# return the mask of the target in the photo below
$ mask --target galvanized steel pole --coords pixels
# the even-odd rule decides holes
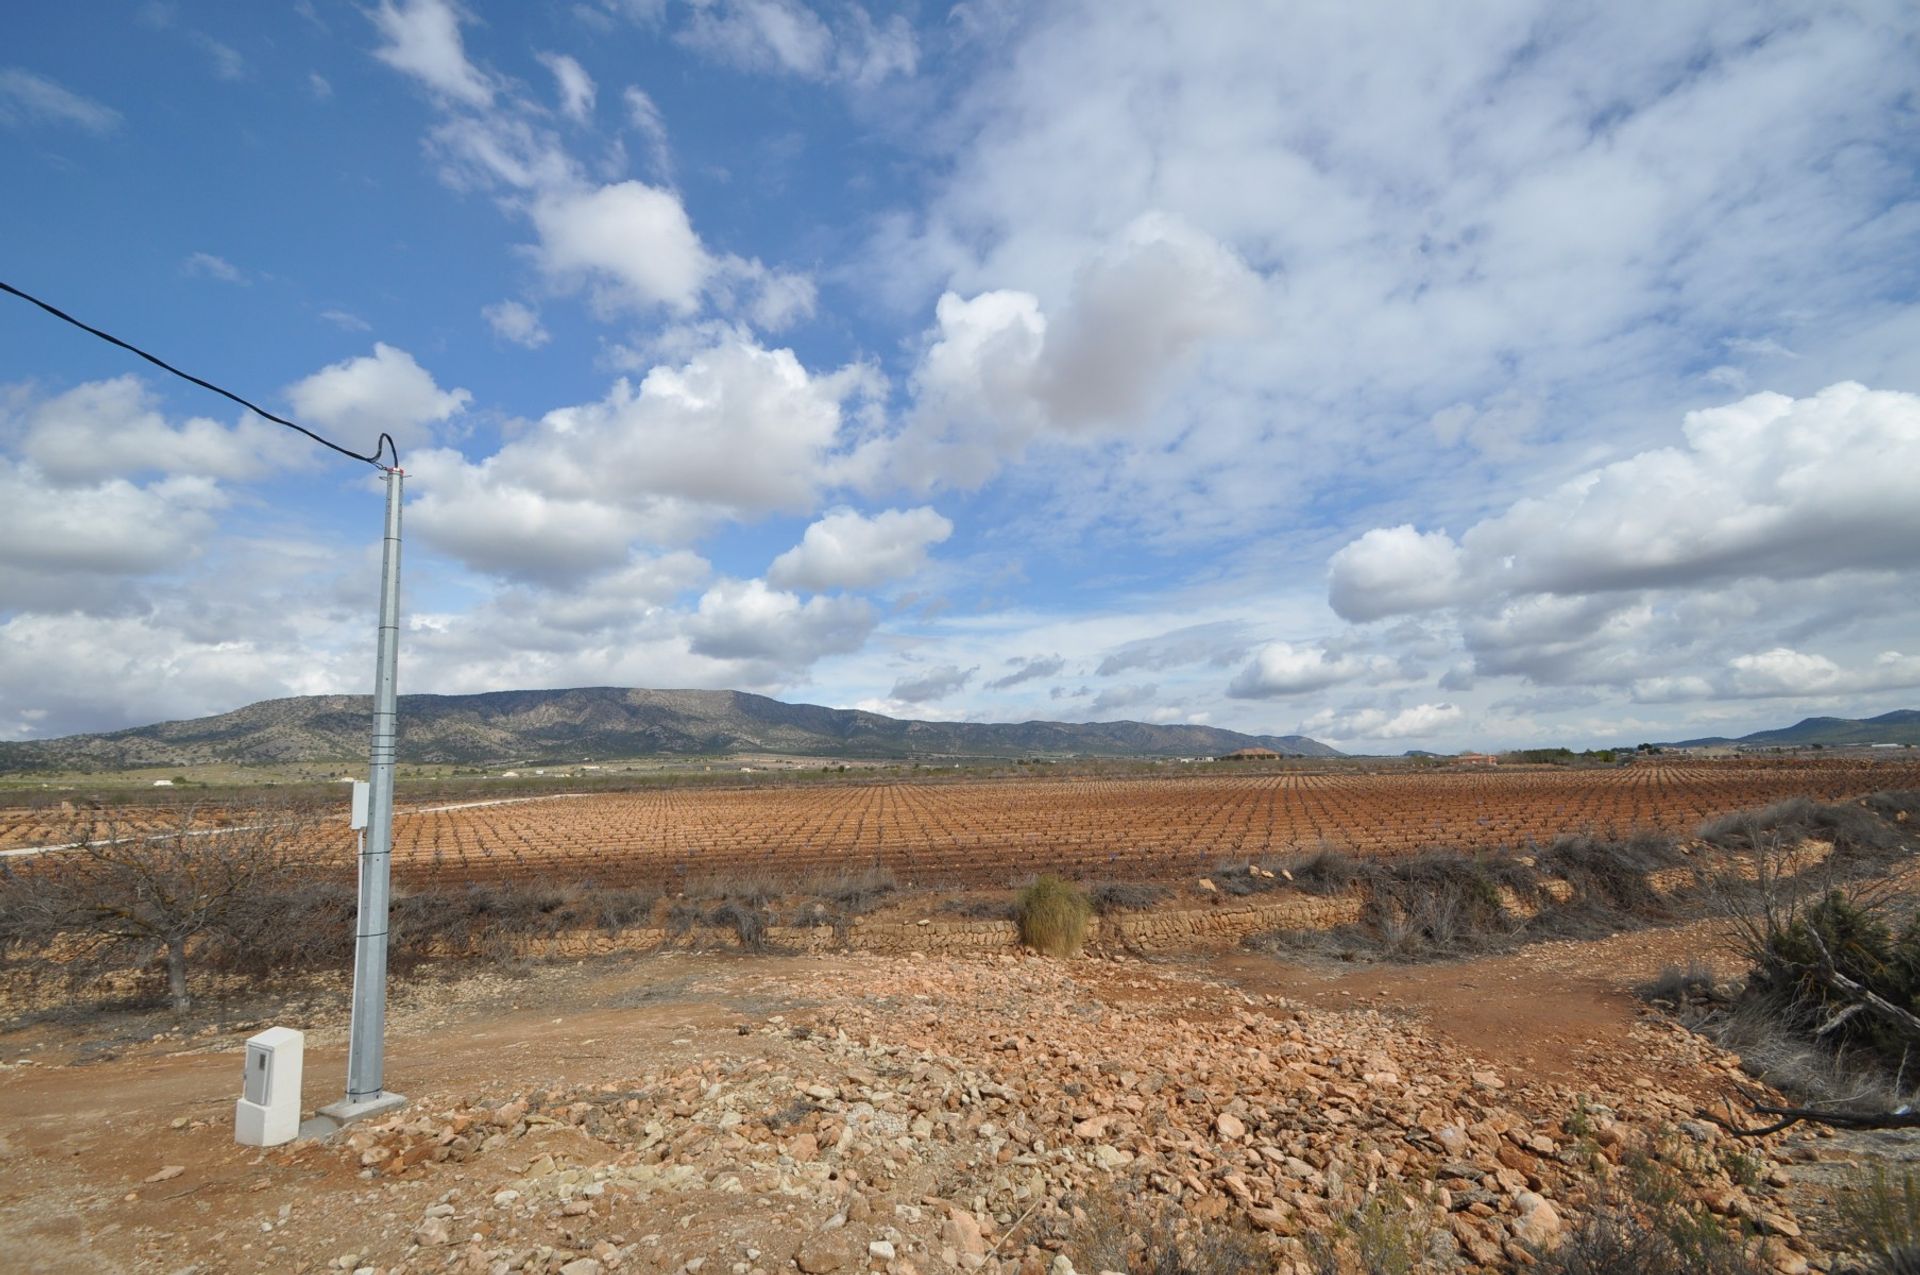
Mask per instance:
[[[397,666],[403,472],[395,467],[386,471],[386,510],[370,761],[370,804],[366,834],[360,858],[355,968],[345,1107],[351,1115],[369,1114],[364,1108],[387,1109],[405,1100],[384,1091],[384,1038],[395,754],[397,743]]]

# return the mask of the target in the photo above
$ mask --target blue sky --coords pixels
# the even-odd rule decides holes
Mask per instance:
[[[1431,6],[1095,3],[801,4],[794,0],[595,0],[535,6],[429,1],[14,6],[0,42],[0,276],[359,449],[394,432],[408,473],[404,691],[594,685],[730,687],[921,718],[1195,721],[1385,752],[1737,733],[1821,712],[1863,716],[1920,700],[1920,335],[1914,11],[1903,3]],[[30,738],[216,712],[279,694],[362,690],[370,683],[380,498],[373,474],[0,297],[0,737]]]

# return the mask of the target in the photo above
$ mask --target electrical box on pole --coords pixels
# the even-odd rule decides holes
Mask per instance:
[[[364,831],[369,823],[370,785],[367,781],[353,780],[352,785],[350,820],[350,828],[357,831]]]
[[[343,1100],[320,1109],[319,1115],[339,1126],[404,1105],[405,1097],[384,1089],[384,1049],[394,774],[397,739],[397,664],[399,629],[401,514],[404,474],[398,467],[385,470],[386,502],[369,776],[365,786],[355,782],[353,825],[365,827],[360,850],[355,962],[347,1073],[347,1091]]]

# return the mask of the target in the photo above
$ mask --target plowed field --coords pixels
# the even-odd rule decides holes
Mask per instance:
[[[1336,771],[1136,779],[856,785],[806,788],[644,792],[421,813],[398,821],[394,867],[399,877],[478,880],[539,876],[667,885],[707,875],[763,871],[780,876],[884,865],[908,883],[1001,885],[1043,869],[1084,876],[1155,878],[1206,872],[1222,859],[1279,854],[1331,845],[1368,854],[1405,854],[1425,848],[1521,845],[1581,831],[1620,836],[1644,827],[1686,833],[1708,817],[1802,795],[1828,800],[1920,785],[1920,764],[1759,765],[1722,764],[1640,766],[1615,770],[1357,773]]]
[[[860,783],[730,789],[674,789],[402,808],[396,817],[394,873],[401,882],[440,884],[538,878],[668,886],[705,877],[759,872],[784,877],[876,867],[890,868],[903,883],[1003,885],[1043,870],[1085,877],[1147,879],[1202,874],[1222,861],[1333,847],[1370,855],[1399,855],[1433,847],[1464,848],[1526,845],[1577,831],[1618,837],[1643,828],[1688,833],[1705,818],[1797,796],[1828,800],[1920,785],[1920,762],[1717,762],[1639,765],[1612,769],[1508,769],[1372,772],[1353,769],[1232,773],[1223,766],[1167,778]],[[14,811],[0,830],[0,848],[33,845],[53,833],[45,813]],[[322,855],[350,867],[352,837],[343,826],[320,830]],[[246,811],[225,811],[218,819],[244,824]]]

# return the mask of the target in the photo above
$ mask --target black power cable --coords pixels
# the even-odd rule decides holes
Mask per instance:
[[[55,317],[113,345],[121,348],[182,379],[226,398],[271,422],[290,428],[343,455],[385,470],[399,467],[397,447],[389,434],[382,432],[379,436],[374,454],[361,454],[339,445],[303,426],[274,414],[223,388],[179,369],[150,353],[106,332],[87,324],[45,301],[0,280],[0,290],[29,302]],[[393,459],[392,467],[381,465],[382,452],[391,452]]]

